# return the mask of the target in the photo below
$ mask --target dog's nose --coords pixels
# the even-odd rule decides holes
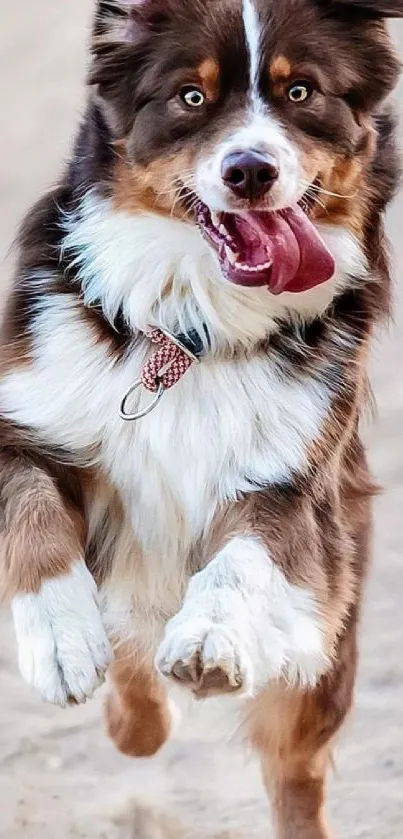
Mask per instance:
[[[249,199],[255,199],[263,196],[271,189],[279,174],[278,164],[274,156],[269,153],[251,150],[233,152],[224,158],[222,165],[222,179],[226,186],[232,190],[239,197]]]

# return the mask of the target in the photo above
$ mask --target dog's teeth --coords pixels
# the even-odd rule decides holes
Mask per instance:
[[[256,273],[260,271],[262,267],[263,266],[252,266],[245,263],[236,262],[235,265],[236,268],[243,271],[244,272],[252,273]]]
[[[225,245],[225,250],[226,256],[231,265],[235,266],[237,263],[238,254],[234,253],[229,246]]]
[[[222,224],[220,223],[219,227],[219,231],[224,237],[228,238],[228,233],[226,227]]]
[[[217,213],[212,213],[211,215],[211,219],[213,224],[215,228],[219,229],[220,227],[220,215]]]

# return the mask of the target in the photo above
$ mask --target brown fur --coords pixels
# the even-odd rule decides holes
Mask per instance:
[[[317,184],[311,211],[314,218],[345,226],[359,238],[368,260],[371,278],[337,298],[323,317],[307,325],[281,323],[277,334],[252,350],[281,359],[284,376],[314,372],[332,382],[335,396],[321,436],[312,446],[305,468],[285,485],[262,488],[220,511],[209,534],[194,549],[188,563],[192,572],[200,569],[231,536],[248,533],[259,536],[290,583],[309,589],[316,600],[329,662],[328,672],[314,689],[306,690],[280,682],[267,688],[251,703],[245,723],[247,735],[261,757],[265,781],[273,799],[279,839],[327,839],[323,813],[324,790],[333,741],[351,707],[356,667],[356,634],[369,556],[373,486],[357,428],[367,395],[367,355],[374,326],[390,311],[390,285],[381,216],[395,189],[397,170],[393,119],[382,103],[397,79],[398,65],[380,16],[403,15],[401,0],[293,1],[291,26],[289,4],[257,0],[267,48],[265,79],[272,109],[302,151],[306,180]],[[239,35],[241,4],[149,0],[144,6],[102,2],[94,31],[90,84],[94,87],[72,160],[60,188],[40,202],[22,228],[16,278],[2,334],[0,375],[30,361],[37,290],[31,274],[38,270],[54,278],[42,293],[67,295],[118,363],[134,336],[127,336],[124,320],[110,325],[99,306],[82,307],[79,279],[64,256],[60,217],[76,206],[78,197],[96,185],[118,208],[131,213],[146,211],[188,216],[186,194],[176,192],[200,152],[214,146],[231,125],[241,124],[247,100],[248,54]],[[124,527],[123,504],[105,476],[95,473],[71,453],[47,448],[35,432],[0,419],[0,567],[8,594],[38,592],[44,580],[67,573],[72,563],[86,552],[87,564],[99,584],[111,574],[110,555]],[[107,731],[124,754],[143,756],[155,753],[171,733],[165,691],[136,650],[116,641],[116,660],[112,670],[114,688],[106,709]],[[180,84],[201,83],[208,99],[209,119],[193,114],[185,117],[172,92],[172,54],[182,42]],[[286,97],[286,82],[313,77],[318,89],[305,108],[293,107]],[[88,502],[98,503],[106,515],[97,533],[88,535]],[[228,33],[228,50],[223,50],[221,33]],[[180,28],[174,26],[179,7]]]
[[[0,566],[1,570],[0,598],[11,598],[18,593],[37,593],[45,579],[68,573],[73,562],[83,557],[85,551],[86,527],[82,503],[83,482],[78,469],[65,466],[66,453],[40,445],[28,429],[22,429],[0,417]]]
[[[154,755],[168,739],[171,731],[171,720],[165,690],[154,673],[152,667],[139,662],[133,648],[127,645],[118,645],[115,651],[115,660],[111,668],[111,672],[114,688],[107,700],[105,711],[107,732],[121,752],[132,757],[148,757]]]
[[[210,102],[213,102],[217,101],[219,95],[220,69],[219,64],[212,58],[207,58],[202,63],[198,69],[198,73],[204,90]]]
[[[2,475],[0,500],[1,506],[0,522],[1,526],[0,559],[8,597],[19,593],[38,593],[44,580],[67,573],[71,570],[72,563],[83,556],[85,539],[85,525],[80,514],[63,501],[55,482],[48,473],[23,455],[12,457],[3,453],[0,457],[0,467]]]
[[[285,55],[277,55],[272,61],[269,68],[269,72],[272,80],[275,82],[286,80],[291,76],[292,70],[292,66],[290,62]]]
[[[252,742],[261,756],[264,780],[274,805],[274,813],[280,839],[328,839],[329,835],[326,826],[323,813],[327,773],[331,767],[331,750],[334,739],[351,708],[356,668],[356,616],[353,612],[346,624],[344,635],[338,644],[337,659],[333,669],[314,690],[306,692],[280,685],[271,687],[258,698],[251,709],[249,720],[249,731]]]
[[[271,87],[274,97],[282,97],[285,95],[287,87],[290,83],[292,71],[292,65],[286,57],[287,56],[279,55],[272,60],[269,67],[269,74],[271,82]]]
[[[350,230],[362,242],[364,238],[365,225],[370,199],[368,189],[365,185],[365,172],[368,168],[368,164],[374,156],[376,140],[372,128],[368,128],[362,140],[362,149],[359,155],[351,159],[347,157],[341,157],[335,160],[330,157],[327,165],[323,162],[316,175],[320,184],[316,197],[320,200],[315,202],[311,213],[315,219],[333,223],[336,226],[343,226]]]
[[[9,343],[6,335],[3,335],[4,343],[0,347],[0,378],[7,375],[13,368],[17,366],[22,367],[29,364],[31,360],[31,343],[28,337],[16,339],[12,336],[11,342]]]
[[[173,158],[164,158],[155,161],[143,168],[131,166],[124,157],[125,151],[117,162],[115,172],[114,202],[115,208],[132,213],[150,212],[181,218],[185,216],[186,210],[179,202],[175,202],[175,197],[181,181],[179,176],[189,167],[189,160],[186,152]]]
[[[268,547],[269,556],[276,556],[276,562],[290,583],[312,591],[319,609],[328,655],[332,661],[337,654],[337,639],[341,636],[352,609],[356,607],[363,578],[366,571],[367,555],[357,551],[357,539],[362,532],[368,534],[370,527],[370,499],[376,490],[370,479],[362,447],[356,439],[354,427],[342,443],[341,451],[329,461],[327,471],[315,480],[312,494],[308,497],[305,492],[267,491],[250,495],[243,502],[227,508],[214,524],[209,538],[203,548],[205,562],[233,537],[247,533],[255,535]]]

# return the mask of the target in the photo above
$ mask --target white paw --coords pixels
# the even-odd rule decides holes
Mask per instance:
[[[97,588],[83,561],[77,561],[68,575],[48,580],[43,584],[40,593],[19,595],[11,602],[17,639],[20,671],[24,679],[37,690],[44,700],[64,707],[67,703],[82,703],[92,696],[97,687],[104,681],[107,668],[112,659],[112,651],[104,629],[97,601]]]
[[[253,537],[236,537],[204,568],[190,579],[182,609],[167,625],[164,639],[157,654],[156,665],[163,675],[180,683],[201,698],[220,693],[237,692],[253,696],[271,681],[281,679],[304,687],[315,686],[329,665],[324,646],[321,622],[316,604],[310,592],[288,582],[281,569],[272,561],[265,548]]]
[[[246,693],[250,692],[252,665],[235,628],[222,625],[207,617],[196,619],[174,619],[168,623],[164,639],[157,654],[156,665],[162,675],[173,680],[192,691],[195,696],[200,699],[216,695],[238,692]]]

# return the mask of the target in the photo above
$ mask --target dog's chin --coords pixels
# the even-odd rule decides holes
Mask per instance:
[[[246,212],[214,212],[198,198],[193,204],[196,221],[203,236],[218,256],[223,275],[230,281],[238,285],[253,287],[264,286],[273,294],[288,292],[296,293],[306,291],[331,279],[335,272],[335,263],[332,255],[309,217],[309,207],[303,200],[293,206],[274,211],[260,210],[250,210]]]

